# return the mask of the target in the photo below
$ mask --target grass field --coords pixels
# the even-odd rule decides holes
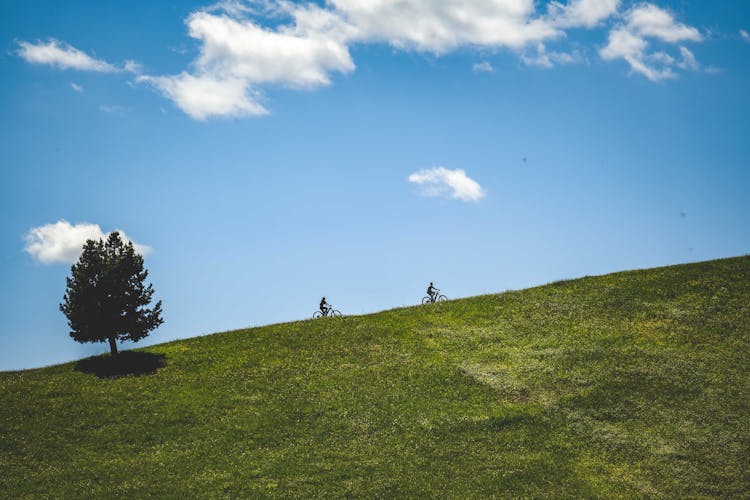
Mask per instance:
[[[306,321],[228,332],[154,346],[124,354],[121,366],[111,367],[107,356],[35,370],[0,373],[0,498],[162,497],[209,498],[344,496],[369,497],[450,497],[503,496],[544,498],[617,497],[750,497],[750,256],[571,280],[534,288],[348,318]]]

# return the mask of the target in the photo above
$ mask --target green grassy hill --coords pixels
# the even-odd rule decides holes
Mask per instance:
[[[473,496],[576,497],[750,497],[750,256],[565,281],[531,289],[388,311],[366,316],[290,323],[230,332],[159,345],[125,355],[121,369],[148,373],[108,378],[107,356],[35,370],[0,373],[0,497],[112,497],[419,496],[464,498]]]

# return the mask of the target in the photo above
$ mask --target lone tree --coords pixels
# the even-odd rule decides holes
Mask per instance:
[[[144,270],[143,259],[135,250],[131,242],[124,244],[118,232],[112,232],[106,241],[88,240],[78,261],[71,269],[72,276],[67,278],[67,288],[60,309],[67,317],[71,337],[80,343],[109,341],[112,356],[116,356],[118,352],[116,341],[132,340],[136,342],[147,336],[150,332],[164,322],[161,316],[161,301],[156,302],[153,308],[147,308],[154,294],[153,285],[144,285],[149,271]]]

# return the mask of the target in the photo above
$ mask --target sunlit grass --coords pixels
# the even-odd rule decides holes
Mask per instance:
[[[750,485],[750,256],[709,262],[566,281],[532,289],[389,311],[366,316],[291,323],[231,332],[144,348],[153,357],[131,358],[121,371],[100,371],[98,362],[72,363],[36,370],[0,374],[0,497],[116,497],[401,496],[656,497],[748,497]]]

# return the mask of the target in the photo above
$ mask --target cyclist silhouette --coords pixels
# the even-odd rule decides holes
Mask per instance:
[[[330,304],[327,303],[325,297],[323,297],[319,305],[320,309],[324,316],[327,315],[327,314],[330,309]]]
[[[434,286],[432,282],[431,281],[427,289],[427,291],[428,297],[429,295],[434,302],[439,291],[440,290],[435,287]]]

